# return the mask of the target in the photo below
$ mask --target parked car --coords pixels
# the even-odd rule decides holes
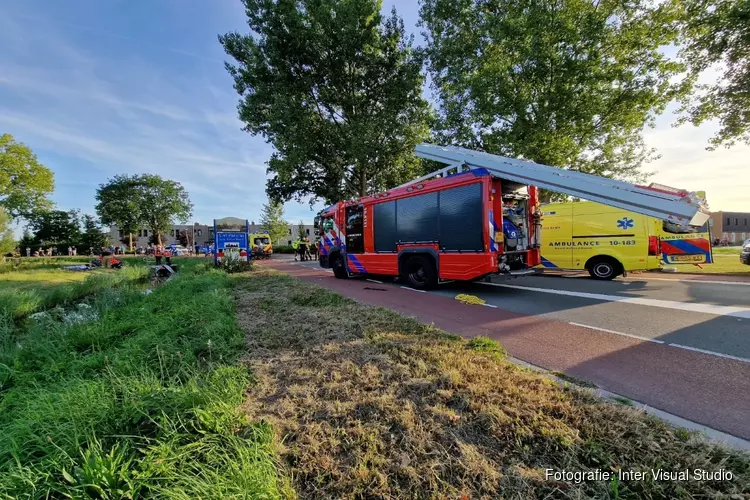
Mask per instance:
[[[748,265],[750,265],[750,239],[749,239],[744,242],[744,245],[742,251],[740,255],[740,259],[741,263]]]
[[[171,245],[170,248],[174,255],[177,256],[187,255],[189,254],[189,250],[183,246],[181,245]]]

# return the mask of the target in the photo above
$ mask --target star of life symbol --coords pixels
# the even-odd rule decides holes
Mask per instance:
[[[617,221],[617,227],[621,229],[626,229],[634,227],[634,220],[627,217],[624,217],[624,218]]]

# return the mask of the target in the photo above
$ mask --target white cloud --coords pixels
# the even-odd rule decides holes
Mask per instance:
[[[183,73],[131,56],[114,59],[93,56],[91,50],[74,43],[58,29],[57,24],[43,24],[43,29],[28,29],[32,25],[39,27],[39,19],[7,16],[0,20],[0,45],[5,48],[0,55],[0,130],[11,132],[17,139],[29,144],[44,162],[56,172],[58,188],[56,197],[61,205],[73,203],[85,210],[93,209],[93,187],[115,174],[151,172],[182,182],[191,194],[196,206],[195,217],[204,220],[229,214],[256,218],[265,199],[266,161],[273,150],[260,138],[254,138],[241,130],[242,124],[236,117],[237,97],[219,59],[211,60],[190,54],[190,71]],[[311,211],[290,203],[291,215],[311,220]]]

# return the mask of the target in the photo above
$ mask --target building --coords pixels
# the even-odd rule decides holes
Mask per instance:
[[[167,234],[163,235],[162,245],[180,244],[180,233],[184,233],[190,246],[211,244],[214,240],[213,225],[205,225],[197,222],[192,225],[175,225]],[[127,246],[129,235],[120,230],[116,226],[112,226],[109,231],[109,237],[112,246]],[[153,236],[153,231],[148,229],[139,229],[133,236],[133,247],[147,247]],[[288,235],[272,243],[276,246],[291,245],[293,240],[298,237],[298,224],[290,224],[287,229]],[[304,225],[304,235],[314,240],[314,225]],[[252,221],[249,228],[250,234],[264,232],[261,226]]]
[[[719,211],[711,214],[711,233],[713,238],[718,238],[722,241],[726,240],[732,243],[739,244],[750,237],[750,213],[746,212],[723,212]]]
[[[204,245],[213,241],[213,226],[204,225],[197,222],[192,225],[176,225],[162,237],[162,245],[180,244],[180,238],[181,232],[186,238],[189,246],[200,245]],[[116,227],[118,226],[111,226],[109,232],[109,238],[112,246],[127,246],[129,242],[129,235]],[[140,229],[133,234],[133,247],[147,247],[153,236],[153,231],[149,229]]]

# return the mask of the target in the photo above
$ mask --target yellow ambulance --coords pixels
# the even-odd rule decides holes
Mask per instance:
[[[586,270],[595,279],[610,280],[631,271],[657,270],[664,264],[708,264],[712,262],[710,233],[707,226],[687,233],[658,219],[589,201],[569,203],[554,203],[542,205],[542,266],[546,269],[559,269]]]
[[[270,234],[266,233],[257,233],[249,235],[252,250],[255,258],[268,258],[273,253],[273,249]]]
[[[679,229],[658,219],[591,202],[542,204],[542,266],[547,269],[587,270],[594,279],[609,280],[630,271],[659,269],[663,263],[712,263],[710,237],[707,229],[694,230],[690,233],[678,233]]]

